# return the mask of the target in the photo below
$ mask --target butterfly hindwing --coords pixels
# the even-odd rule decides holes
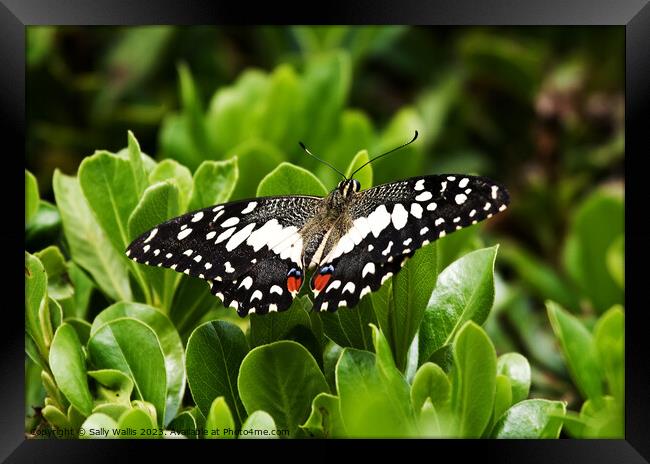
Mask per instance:
[[[293,296],[287,289],[287,274],[291,269],[302,270],[302,238],[298,231],[307,220],[313,216],[322,199],[317,197],[299,196],[282,196],[238,201],[206,208],[171,219],[146,232],[132,242],[126,252],[131,259],[148,265],[168,268],[210,281],[214,294],[223,296],[224,303],[237,308],[239,314],[252,308],[265,312],[270,308],[282,311],[289,307]],[[284,294],[279,295],[274,285],[282,289]]]
[[[350,207],[350,226],[319,264],[316,271],[328,274],[319,281],[311,280],[316,298],[314,306],[317,310],[334,310],[341,306],[354,306],[366,293],[377,290],[386,278],[399,272],[405,261],[419,248],[450,233],[481,221],[506,208],[509,201],[508,193],[502,186],[484,177],[451,174],[417,177],[375,187],[361,192],[354,198]],[[326,277],[327,285],[322,284]]]

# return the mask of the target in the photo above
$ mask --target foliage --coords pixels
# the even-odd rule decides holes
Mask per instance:
[[[29,96],[50,85],[60,89],[29,103],[35,115],[48,114],[30,124],[25,189],[25,260],[26,432],[38,437],[66,430],[108,430],[107,437],[129,436],[128,430],[150,430],[143,437],[222,438],[228,428],[232,437],[559,437],[622,437],[624,280],[621,76],[600,61],[604,44],[590,31],[565,32],[470,29],[442,34],[430,28],[375,27],[261,28],[246,33],[265,46],[242,55],[236,31],[158,27],[102,31],[107,42],[105,60],[90,74],[79,76],[60,42],[85,37],[82,29],[28,28]],[[301,152],[297,141],[348,174],[365,160],[406,141],[417,128],[419,142],[357,174],[363,188],[404,177],[437,172],[474,172],[492,176],[507,185],[513,199],[511,209],[490,221],[452,234],[418,251],[401,272],[353,309],[321,314],[312,312],[310,296],[301,295],[287,312],[240,319],[214,299],[204,282],[166,269],[146,267],[128,260],[122,253],[133,237],[167,219],[202,207],[248,196],[298,193],[323,195],[338,182],[337,174]],[[81,129],[63,115],[46,113],[51,108],[64,108],[71,91],[83,101]],[[220,46],[212,59],[187,43],[214,37],[232,45],[233,61]],[[91,151],[99,146],[115,148],[129,127],[126,149]],[[623,38],[608,29],[602,37]]]

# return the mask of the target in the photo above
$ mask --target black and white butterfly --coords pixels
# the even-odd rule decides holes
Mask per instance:
[[[143,234],[129,245],[126,253],[132,260],[149,265],[169,268],[207,281],[213,294],[243,317],[251,313],[264,314],[288,309],[301,288],[308,270],[314,269],[310,284],[314,297],[314,310],[334,311],[343,306],[352,308],[368,293],[376,290],[390,277],[396,274],[416,250],[443,236],[491,217],[508,206],[510,196],[504,187],[488,178],[458,174],[444,174],[410,178],[361,191],[359,182],[352,178],[344,180],[326,197],[296,195],[247,199],[209,207],[171,219]]]

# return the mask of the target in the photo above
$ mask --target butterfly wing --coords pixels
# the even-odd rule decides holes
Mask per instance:
[[[222,299],[225,305],[234,307],[242,317],[252,310],[264,313],[270,310],[282,311],[289,307],[296,292],[289,292],[287,274],[294,268],[302,277],[302,239],[299,230],[316,212],[322,201],[320,197],[300,196],[281,196],[260,198],[238,201],[206,208],[171,219],[144,233],[130,244],[125,254],[133,260],[148,265],[168,268],[207,280],[214,294]],[[299,289],[302,280],[290,282]]]
[[[504,187],[485,177],[451,174],[417,177],[378,186],[361,192],[355,196],[350,207],[351,224],[337,243],[319,264],[318,269],[329,269],[332,275],[327,277],[327,286],[316,286],[314,307],[320,310],[334,311],[341,306],[354,307],[366,293],[377,290],[386,279],[399,271],[405,262],[419,248],[443,236],[488,218],[505,209],[509,203],[509,195]]]

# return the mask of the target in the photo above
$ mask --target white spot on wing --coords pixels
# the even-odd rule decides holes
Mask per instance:
[[[281,287],[277,285],[273,285],[270,289],[270,293],[277,293],[278,295],[282,295],[283,293],[283,291]]]
[[[204,213],[200,211],[194,214],[191,220],[191,222],[197,222],[201,220],[203,218],[204,214]]]
[[[215,237],[216,233],[216,231],[210,231],[206,236],[206,240],[210,240]]]
[[[420,235],[425,235],[429,230],[429,228],[427,227],[423,227],[420,231]]]
[[[192,233],[192,229],[190,228],[186,228],[188,229],[183,230],[177,235],[177,239],[180,240],[182,240],[188,236]]]
[[[254,202],[250,202],[245,209],[241,211],[242,214],[246,214],[252,212],[255,208],[257,204],[257,202],[253,201]]]
[[[347,305],[347,301],[345,300],[341,300],[340,302],[339,300],[338,307],[343,307]]]
[[[421,205],[417,203],[412,203],[410,209],[410,213],[415,217],[419,219],[423,218],[422,217],[423,209]]]
[[[434,202],[433,202],[429,204],[426,209],[429,211],[433,211],[437,208],[437,204]]]
[[[382,231],[386,228],[390,222],[391,216],[386,209],[385,205],[379,205],[368,217],[368,222],[374,237],[377,238]]]
[[[392,277],[393,273],[392,272],[388,272],[387,274],[383,276],[381,280],[381,284],[382,284],[391,277]]]
[[[277,312],[278,308],[276,304],[269,304],[269,312]]]
[[[438,226],[443,223],[445,222],[444,218],[439,218],[435,220],[435,225]]]
[[[486,212],[489,208],[490,210],[491,204],[490,202],[486,202],[485,207],[484,205],[484,209]]]
[[[211,210],[214,212],[216,212],[223,209],[223,205],[219,205],[215,207]]]
[[[341,281],[339,280],[335,280],[330,284],[325,292],[326,293],[327,293],[331,290],[337,289],[340,287],[341,283]]]
[[[149,248],[150,250],[150,245],[146,245],[143,247],[143,251],[144,253],[148,252]]]
[[[251,223],[233,235],[230,239],[226,245],[226,250],[230,252],[233,250],[248,238],[251,234],[255,226],[255,223]]]
[[[234,226],[240,222],[240,219],[237,217],[232,217],[221,223],[221,227],[225,228]]]
[[[206,262],[204,266],[206,270],[207,270],[211,268],[212,268],[212,264],[208,262]]]
[[[238,287],[239,288],[244,287],[248,290],[251,286],[253,282],[253,280],[251,276],[248,276],[243,279]]]
[[[352,282],[348,282],[344,287],[341,293],[345,293],[346,291],[350,293],[353,293],[355,289],[355,284]]]
[[[469,179],[467,178],[462,178],[458,185],[459,188],[464,188],[468,185],[469,181]]]
[[[414,187],[414,188],[416,191],[420,191],[424,189],[424,185],[425,181],[424,179],[421,179],[417,181]]]
[[[502,211],[506,209],[508,207],[504,204],[499,207],[499,211]]]
[[[217,244],[229,238],[234,232],[236,228],[232,227],[233,228],[228,229],[222,233],[218,236],[216,242],[215,240],[215,244]]]
[[[360,298],[361,298],[367,294],[371,292],[371,290],[370,286],[367,286],[363,288],[360,294]]]
[[[182,253],[184,254],[182,255],[189,256],[193,253],[193,250],[191,249],[189,249]]]
[[[391,215],[392,223],[396,230],[400,230],[406,225],[408,218],[408,213],[405,208],[400,204],[396,204]]]
[[[412,238],[409,238],[407,239],[403,242],[404,247],[405,246],[409,245],[412,241]]]
[[[415,200],[418,201],[422,202],[430,200],[432,197],[433,196],[431,192],[427,191],[425,191],[415,197]]]
[[[453,176],[449,176],[446,178],[450,181],[454,181],[456,178]]]
[[[147,243],[148,242],[154,238],[158,231],[158,228],[154,228],[150,233],[148,237],[147,238],[143,243]]]
[[[202,256],[201,255],[197,255],[194,257],[194,261],[198,263],[199,262],[202,260]]]
[[[218,212],[215,216],[211,222],[216,222],[216,221],[220,216],[224,214],[224,212],[226,211],[222,210]]]
[[[461,193],[462,194],[457,194],[455,197],[455,202],[459,205],[463,204],[467,199],[467,197],[465,194]]]
[[[472,209],[469,214],[469,217],[474,217],[475,213],[476,215],[476,210],[474,209]]]
[[[386,256],[387,255],[389,254],[392,247],[393,243],[392,241],[389,241],[388,245],[385,250],[382,251],[382,255]]]
[[[226,272],[229,273],[233,273],[235,270],[231,265],[229,261],[228,261],[224,263],[224,267]]]
[[[171,258],[173,255],[172,253],[168,253],[165,255],[167,259]]]
[[[362,278],[366,278],[365,277],[368,273],[373,274],[375,273],[375,264],[372,262],[368,262],[364,267],[362,271]]]
[[[497,196],[498,186],[494,185],[491,188],[491,195],[492,199],[497,199]]]

